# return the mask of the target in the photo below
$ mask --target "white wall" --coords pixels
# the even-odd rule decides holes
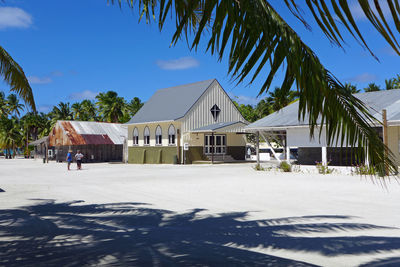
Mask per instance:
[[[314,137],[313,139],[310,139],[310,132],[309,127],[297,127],[295,128],[291,128],[287,129],[287,137],[288,145],[292,147],[319,147],[326,146],[326,133],[324,128],[320,138],[319,137],[319,129],[315,132]]]
[[[183,119],[182,127],[182,131],[185,132],[201,127],[212,124],[223,122],[244,121],[244,119],[240,113],[234,105],[230,98],[224,91],[216,81],[215,81],[190,110]],[[219,107],[221,111],[218,118],[215,122],[210,110],[215,104]]]

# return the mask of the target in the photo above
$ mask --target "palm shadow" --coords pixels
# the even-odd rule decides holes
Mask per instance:
[[[314,252],[329,256],[348,254],[364,254],[400,249],[400,237],[366,236],[304,237],[307,234],[313,234],[388,228],[376,225],[353,223],[321,223],[324,219],[345,220],[350,216],[309,216],[282,218],[263,220],[246,220],[247,212],[223,213],[216,216],[204,216],[200,208],[181,214],[166,210],[154,209],[143,203],[122,203],[85,205],[78,201],[67,203],[56,203],[51,199],[42,203],[18,209],[0,210],[0,265],[13,266],[29,265],[33,266],[48,265],[67,266],[100,265],[123,266],[127,265],[152,266],[275,266],[310,266],[306,263],[247,250],[251,248],[264,247],[294,251]],[[302,234],[301,238],[292,234]]]

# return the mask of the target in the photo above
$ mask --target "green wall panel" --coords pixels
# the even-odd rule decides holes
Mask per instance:
[[[128,163],[144,164],[142,163],[157,164],[162,163],[173,164],[174,158],[177,154],[177,147],[129,147],[128,158]]]

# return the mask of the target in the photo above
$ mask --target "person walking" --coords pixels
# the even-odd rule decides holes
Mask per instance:
[[[72,150],[69,150],[67,154],[66,160],[67,162],[67,166],[68,170],[70,170],[70,166],[72,162]]]
[[[81,150],[77,150],[77,155],[76,153],[75,157],[77,164],[77,169],[80,170],[81,170],[82,158],[85,156],[79,151]]]

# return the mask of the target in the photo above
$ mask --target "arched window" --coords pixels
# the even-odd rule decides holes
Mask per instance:
[[[138,130],[135,126],[133,133],[133,143],[134,145],[138,145],[139,143],[139,135]]]
[[[175,127],[171,124],[169,127],[168,131],[168,135],[169,145],[175,145]]]
[[[150,143],[150,132],[148,127],[146,126],[144,129],[144,145],[149,145]]]
[[[160,126],[158,125],[155,132],[156,144],[157,145],[162,145],[162,130]]]

